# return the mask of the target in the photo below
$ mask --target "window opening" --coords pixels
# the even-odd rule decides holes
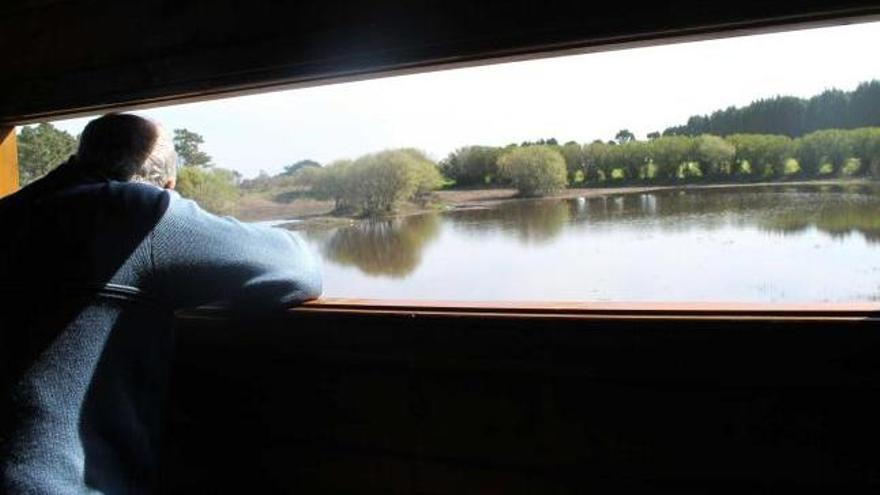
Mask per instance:
[[[377,79],[165,107],[139,112],[172,130],[181,163],[177,190],[212,212],[297,230],[323,260],[326,297],[483,301],[747,302],[751,303],[875,302],[880,294],[880,61],[856,55],[880,43],[880,23],[861,24],[567,56]],[[17,130],[21,184],[33,182],[74,152],[78,135],[88,118],[30,125]]]

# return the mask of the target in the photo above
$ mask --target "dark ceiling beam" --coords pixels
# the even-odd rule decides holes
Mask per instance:
[[[17,124],[112,109],[130,108],[369,77],[448,66],[458,66],[529,57],[552,52],[577,52],[689,39],[699,39],[874,19],[880,14],[878,1],[829,1],[809,0],[713,2],[690,0],[655,2],[646,7],[634,2],[588,2],[568,0],[523,1],[519,0],[404,0],[376,2],[332,0],[293,2],[262,0],[144,0],[137,2],[98,0],[25,0],[0,8],[0,46],[5,47],[0,79],[0,124]]]

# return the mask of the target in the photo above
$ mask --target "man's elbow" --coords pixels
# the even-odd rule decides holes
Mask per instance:
[[[309,275],[298,274],[297,276],[284,276],[254,281],[236,297],[230,300],[230,306],[235,310],[249,313],[281,310],[296,306],[304,302],[320,298],[322,291],[322,285],[320,277]]]
[[[319,266],[315,265],[301,271],[292,280],[291,291],[285,299],[284,305],[294,305],[304,302],[317,299],[322,295],[323,289],[323,282]]]
[[[323,292],[323,284],[320,272],[316,270],[315,273],[305,279],[301,284],[300,291],[302,298],[300,302],[303,302],[320,298]]]
[[[323,290],[322,273],[320,261],[308,249],[302,238],[292,232],[286,232],[295,245],[297,253],[289,258],[298,260],[297,267],[295,268],[296,274],[294,278],[297,288],[296,293],[288,302],[293,304],[307,301],[317,299],[322,295]]]

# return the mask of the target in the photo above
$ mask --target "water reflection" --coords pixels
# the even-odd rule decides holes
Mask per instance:
[[[814,228],[835,238],[842,238],[853,233],[858,233],[871,243],[880,241],[880,188],[867,185],[855,185],[845,186],[824,185],[820,186],[771,186],[756,188],[727,188],[666,191],[646,194],[593,198],[584,201],[572,223],[586,222],[596,225],[612,222],[629,224],[650,223],[652,228],[667,232],[698,228],[702,230],[711,230],[730,225],[741,227],[755,226],[764,231],[785,235],[798,234]]]
[[[450,212],[446,216],[456,228],[473,237],[499,232],[513,236],[523,244],[541,244],[550,241],[562,232],[572,217],[572,211],[577,209],[578,201],[542,200],[523,200],[525,201],[503,203],[494,207],[462,210]]]
[[[840,241],[856,233],[861,235],[868,242],[873,244],[880,243],[880,205],[876,196],[870,195],[867,190],[852,189],[834,191],[833,195],[823,195],[821,201],[817,201],[813,198],[807,198],[803,201],[795,201],[778,210],[780,211],[761,222],[761,229],[785,235],[797,235],[814,228]]]
[[[441,222],[435,213],[394,219],[367,220],[350,227],[339,229],[323,244],[322,253],[326,260],[342,265],[356,267],[366,274],[399,278],[407,276],[420,264],[422,250],[437,234]]]
[[[564,200],[532,200],[501,203],[487,207],[412,216],[393,220],[364,221],[351,226],[304,233],[325,259],[327,296],[455,299],[616,300],[802,301],[813,300],[871,300],[880,288],[880,185],[846,186],[824,185],[670,190]]]

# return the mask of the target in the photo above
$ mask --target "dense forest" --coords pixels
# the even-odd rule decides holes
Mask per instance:
[[[865,127],[880,126],[880,80],[861,83],[853,92],[831,89],[807,99],[790,96],[780,96],[756,101],[742,108],[732,107],[706,115],[690,117],[686,124],[667,128],[662,135],[688,135],[713,134],[723,136],[736,133],[775,134],[796,137],[818,130],[827,129],[851,129]]]

